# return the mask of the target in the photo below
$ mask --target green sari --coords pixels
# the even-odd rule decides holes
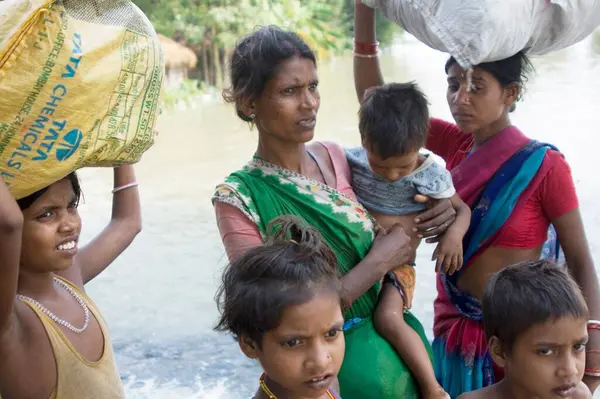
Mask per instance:
[[[213,200],[235,206],[257,225],[259,231],[264,236],[268,223],[277,216],[292,215],[300,217],[319,230],[324,239],[337,256],[339,270],[344,275],[363,259],[368,252],[374,239],[374,221],[365,209],[355,200],[328,186],[291,171],[254,157],[243,169],[230,174],[222,184],[218,185]],[[344,315],[346,320],[361,319],[345,332],[346,346],[344,362],[339,377],[342,399],[378,399],[419,398],[418,386],[407,367],[390,344],[376,332],[372,320],[381,284],[377,283],[354,302]],[[422,326],[412,314],[407,312],[404,319],[419,334],[431,356],[431,351]]]

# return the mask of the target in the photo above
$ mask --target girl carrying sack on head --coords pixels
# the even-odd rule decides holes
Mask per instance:
[[[113,166],[136,163],[154,141],[154,131],[164,72],[163,56],[157,36],[149,20],[130,0],[5,0],[0,3],[0,127],[0,174],[16,198],[22,198],[66,176],[74,170],[87,166]]]

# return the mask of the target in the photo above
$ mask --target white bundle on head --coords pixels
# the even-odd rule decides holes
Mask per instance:
[[[406,0],[361,0],[366,5],[380,9],[385,17],[397,23],[423,43],[437,50],[448,53],[453,56],[461,67],[466,69],[477,64],[505,59],[523,50],[530,54],[539,55],[562,49],[580,41],[593,32],[600,24],[600,1],[595,0]]]

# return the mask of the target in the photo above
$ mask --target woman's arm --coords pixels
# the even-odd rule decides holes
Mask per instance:
[[[359,100],[361,102],[365,91],[371,87],[384,85],[384,80],[381,71],[378,57],[361,57],[360,54],[354,56],[354,79],[356,92]],[[355,0],[354,26],[355,42],[369,45],[377,42],[375,26],[375,10],[365,5],[359,0]]]
[[[596,320],[600,320],[600,293],[598,280],[585,233],[584,227],[580,213],[578,199],[570,167],[562,155],[554,151],[548,151],[544,161],[552,164],[551,168],[540,185],[539,193],[543,211],[555,228],[559,242],[563,250],[568,267],[573,277],[581,288],[588,306],[590,318]],[[588,353],[586,359],[586,368],[600,371],[600,355],[593,353]],[[600,349],[600,330],[589,330],[590,339],[588,345],[589,349]],[[592,392],[600,385],[600,379],[586,376],[585,381]]]
[[[23,215],[19,207],[7,187],[2,177],[0,175],[0,341],[11,325],[11,320],[14,314],[13,312],[18,280],[19,264],[21,249],[21,245],[23,221]]]
[[[594,320],[600,320],[600,289],[596,272],[590,252],[579,209],[576,209],[553,220],[552,223],[556,230],[559,241],[565,255],[567,265],[572,275],[581,288],[589,310],[590,318]],[[600,370],[600,355],[595,353],[586,355],[586,368]],[[589,330],[590,339],[587,348],[594,349],[600,349],[600,330]],[[593,393],[600,384],[600,378],[585,376],[584,381]]]
[[[400,224],[387,231],[381,228],[378,229],[376,236],[368,253],[358,264],[342,277],[343,290],[344,294],[343,299],[345,306],[351,306],[353,302],[384,277],[389,272],[397,268],[398,266],[409,262],[412,255],[412,251],[410,245],[410,239]]]
[[[214,206],[217,224],[221,237],[224,246],[229,260],[231,262],[243,254],[246,250],[263,245],[263,240],[259,231],[255,223],[250,220],[241,210],[231,205],[219,202],[215,202]]]
[[[79,251],[73,267],[65,273],[64,277],[81,286],[85,285],[109,266],[132,242],[136,236],[141,230],[142,226],[140,201],[137,186],[134,185],[136,181],[133,165],[127,165],[114,168],[114,187],[116,191],[113,195],[113,204],[111,220],[106,228],[86,246]],[[129,185],[133,186],[118,190]]]
[[[370,251],[363,260],[342,277],[343,293],[343,302],[349,306],[377,282],[381,280],[386,273],[407,262],[412,254],[409,246],[410,240],[400,225],[387,232],[379,230]],[[245,251],[253,247],[262,245],[263,240],[256,226],[242,211],[231,205],[217,202],[215,208],[217,222],[221,237],[230,261],[241,255]]]

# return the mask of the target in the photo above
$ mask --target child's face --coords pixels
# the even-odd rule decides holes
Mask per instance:
[[[410,174],[417,168],[418,164],[419,154],[417,150],[403,155],[390,157],[385,159],[383,159],[374,152],[368,149],[368,146],[364,146],[370,166],[375,174],[385,179],[392,181],[398,180]]]
[[[318,294],[307,303],[288,308],[284,311],[279,327],[264,334],[261,350],[257,350],[256,354],[270,382],[269,388],[280,397],[285,396],[318,398],[324,395],[337,375],[341,366],[345,349],[345,344],[342,328],[344,321],[338,295],[330,293]]]
[[[585,345],[588,339],[587,330],[587,320],[568,317],[558,319],[535,325],[518,337],[510,354],[505,355],[504,362],[506,376],[513,389],[523,393],[523,397],[533,397],[541,399],[560,398],[570,398],[575,393],[578,383],[583,379],[585,363]]]
[[[71,181],[65,178],[53,184],[29,207],[23,211],[24,221],[21,254],[21,267],[29,271],[42,272],[56,272],[63,271],[72,266],[74,258],[77,253],[77,245],[81,227],[81,220],[77,207],[77,201]]]

